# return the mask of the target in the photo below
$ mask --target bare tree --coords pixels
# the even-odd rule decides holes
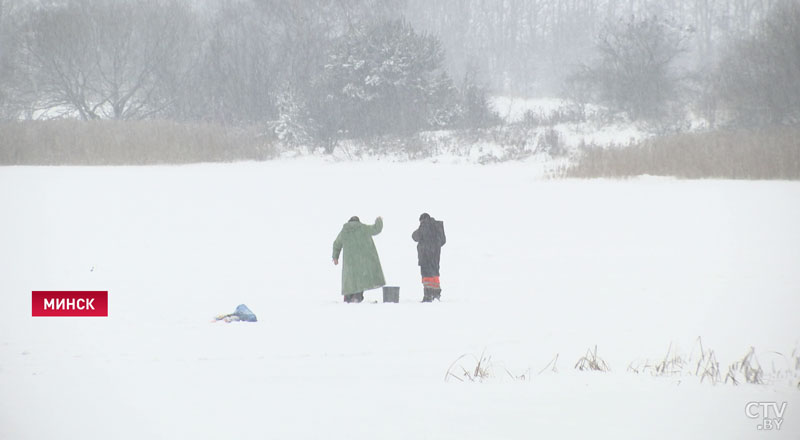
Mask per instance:
[[[740,41],[725,58],[718,69],[718,95],[732,115],[733,122],[743,125],[784,124],[793,124],[800,123],[800,3],[788,0],[777,5],[768,18],[761,24],[760,31],[754,36]]]
[[[455,77],[461,76],[470,60],[477,60],[479,69],[489,75],[489,81],[495,90],[507,93],[552,93],[573,68],[587,57],[599,29],[606,23],[632,16],[640,17],[657,15],[694,31],[686,45],[692,56],[685,61],[693,68],[715,62],[717,52],[734,38],[751,34],[774,0],[436,0],[408,0],[406,15],[415,28],[430,32],[442,39],[448,57],[447,66]]]
[[[10,56],[11,48],[11,44],[10,40],[11,34],[9,31],[10,25],[7,21],[4,0],[0,0],[0,119],[8,118],[9,92],[11,85],[9,80],[12,72]]]
[[[24,90],[20,85],[28,73],[20,67],[19,34],[19,19],[22,15],[23,9],[18,2],[12,3],[0,0],[0,119],[17,119],[27,103],[31,101],[31,97],[26,95]]]
[[[640,20],[633,18],[607,26],[599,35],[597,47],[599,58],[595,63],[585,66],[572,79],[575,84],[586,84],[594,93],[594,100],[609,106],[613,110],[626,112],[633,119],[648,119],[661,117],[667,109],[669,103],[676,95],[679,80],[673,68],[674,61],[685,49],[685,37],[681,30],[669,22],[654,17]]]
[[[184,36],[190,23],[187,11],[176,2],[165,0],[137,0],[130,2],[116,2],[112,0],[99,0],[91,2],[70,2],[63,6],[38,9],[31,13],[25,28],[23,43],[28,66],[35,74],[30,85],[38,97],[37,106],[42,109],[62,113],[76,113],[84,120],[105,118],[120,119],[142,119],[163,113],[173,102],[169,92],[164,86],[175,82],[173,77],[183,75]]]
[[[223,6],[205,27],[207,34],[194,79],[196,86],[186,98],[193,103],[186,111],[196,111],[200,117],[206,116],[218,121],[229,123],[246,123],[269,120],[274,114],[274,99],[281,77],[279,52],[276,48],[278,36],[271,18],[252,5]]]

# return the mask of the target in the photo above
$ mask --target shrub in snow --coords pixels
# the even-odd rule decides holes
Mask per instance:
[[[279,119],[269,122],[268,126],[278,140],[283,144],[290,147],[295,147],[301,145],[311,145],[316,132],[314,122],[304,102],[289,88],[277,97],[276,107]]]
[[[735,386],[742,382],[754,384],[762,384],[764,373],[755,355],[755,351],[754,347],[751,347],[747,354],[740,360],[730,365],[725,380],[726,384],[730,380]]]
[[[491,356],[486,357],[485,352],[478,357],[471,354],[466,354],[461,356],[452,363],[445,374],[445,382],[450,378],[453,378],[459,381],[481,382],[493,376],[490,369],[491,363]]]
[[[549,128],[539,135],[537,142],[536,152],[541,152],[546,153],[553,157],[558,156],[562,156],[566,153],[566,149],[561,141],[561,137],[558,131],[552,128]]]
[[[656,376],[664,376],[679,375],[683,373],[688,361],[678,354],[674,349],[671,342],[664,358],[656,362],[645,361],[644,363],[637,363],[633,362],[628,366],[628,371],[633,372],[638,374],[648,372]]]
[[[575,369],[582,371],[594,371],[607,372],[611,370],[603,359],[597,356],[597,346],[595,346],[594,350],[588,349],[585,355],[579,359],[575,365]]]
[[[486,89],[478,84],[476,72],[470,69],[465,76],[461,92],[461,102],[458,107],[461,111],[461,124],[466,127],[473,128],[483,128],[499,124],[501,120],[499,116],[490,106]]]
[[[663,358],[655,360],[635,361],[630,363],[627,371],[637,374],[648,373],[653,376],[662,377],[692,377],[699,378],[700,383],[708,382],[713,385],[746,383],[759,385],[783,382],[796,386],[800,377],[800,349],[795,347],[790,358],[777,351],[762,352],[761,355],[773,356],[771,370],[765,370],[757,358],[755,349],[751,347],[745,356],[729,365],[724,379],[714,350],[705,348],[699,336],[688,356],[681,353],[679,349],[670,344]],[[559,358],[558,354],[536,373],[529,367],[521,373],[515,372],[494,361],[483,352],[480,356],[464,354],[451,363],[445,374],[444,381],[453,379],[462,382],[492,382],[510,379],[514,381],[527,380],[545,373],[558,373],[557,364]],[[586,351],[585,355],[578,359],[574,368],[580,371],[588,371],[611,372],[610,366],[598,355],[597,345]],[[495,374],[498,369],[503,370],[500,375]]]

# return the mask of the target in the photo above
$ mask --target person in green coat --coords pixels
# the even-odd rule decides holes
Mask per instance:
[[[376,248],[372,236],[379,234],[383,227],[382,217],[377,217],[374,225],[362,224],[357,216],[352,216],[348,222],[344,224],[333,244],[333,264],[338,265],[340,253],[344,250],[342,274],[342,293],[345,302],[363,302],[363,291],[384,286],[385,282],[384,276]]]

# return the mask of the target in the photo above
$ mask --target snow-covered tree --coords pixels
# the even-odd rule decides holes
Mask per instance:
[[[462,125],[469,128],[484,127],[495,124],[499,122],[499,117],[491,108],[489,104],[486,88],[480,85],[477,78],[477,68],[474,67],[467,70],[460,92],[461,96],[461,103],[460,108],[462,109],[461,120]]]
[[[269,128],[280,142],[289,147],[303,146],[307,146],[311,145],[316,134],[315,125],[305,104],[294,90],[287,88],[277,96],[276,103],[276,108],[278,115],[277,119],[269,123]]]
[[[315,110],[325,135],[371,136],[392,133],[410,133],[439,124],[442,107],[452,103],[456,92],[452,82],[442,68],[444,54],[438,39],[432,36],[418,33],[405,21],[397,20],[352,31],[338,41],[330,51],[321,79],[318,84],[321,99]]]

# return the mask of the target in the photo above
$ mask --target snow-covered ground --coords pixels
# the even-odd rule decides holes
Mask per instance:
[[[599,146],[626,146],[653,136],[653,134],[644,130],[634,123],[621,121],[613,122],[603,122],[599,115],[606,111],[599,106],[588,103],[586,107],[587,120],[583,122],[560,122],[551,127],[559,134],[561,142],[568,148],[574,148],[583,144]],[[528,112],[541,119],[547,119],[558,113],[568,114],[572,106],[567,100],[556,98],[524,98],[504,96],[492,96],[489,100],[489,104],[505,123],[520,123]],[[544,132],[548,127],[540,127],[540,132]]]
[[[690,438],[798,438],[800,434],[800,379],[790,358],[799,341],[800,279],[800,182],[683,181],[645,177],[623,181],[553,181],[536,178],[526,163],[491,165],[330,161],[310,157],[261,163],[140,167],[0,167],[0,389],[0,439],[211,439],[236,437],[377,439]],[[353,214],[370,221],[381,214],[386,228],[375,239],[388,283],[402,287],[400,304],[381,304],[379,291],[366,292],[367,304],[343,304],[339,295],[340,267],[330,263],[331,245],[342,224]],[[632,362],[662,359],[670,345],[684,357],[690,356],[698,338],[715,353],[722,371],[754,347],[768,379],[765,385],[710,384],[688,374],[659,377],[626,371]],[[411,235],[423,210],[445,221],[448,241],[442,253],[443,302],[424,305]],[[31,318],[31,290],[109,290],[109,318]],[[780,432],[763,433],[744,411],[748,401],[788,402]],[[444,381],[448,368],[463,354],[491,357],[487,378],[481,382]],[[243,302],[258,315],[259,323],[211,323],[212,316],[230,311]],[[578,372],[572,367],[594,345],[612,372]],[[556,369],[537,374],[558,354]],[[472,369],[469,356],[459,363]]]

